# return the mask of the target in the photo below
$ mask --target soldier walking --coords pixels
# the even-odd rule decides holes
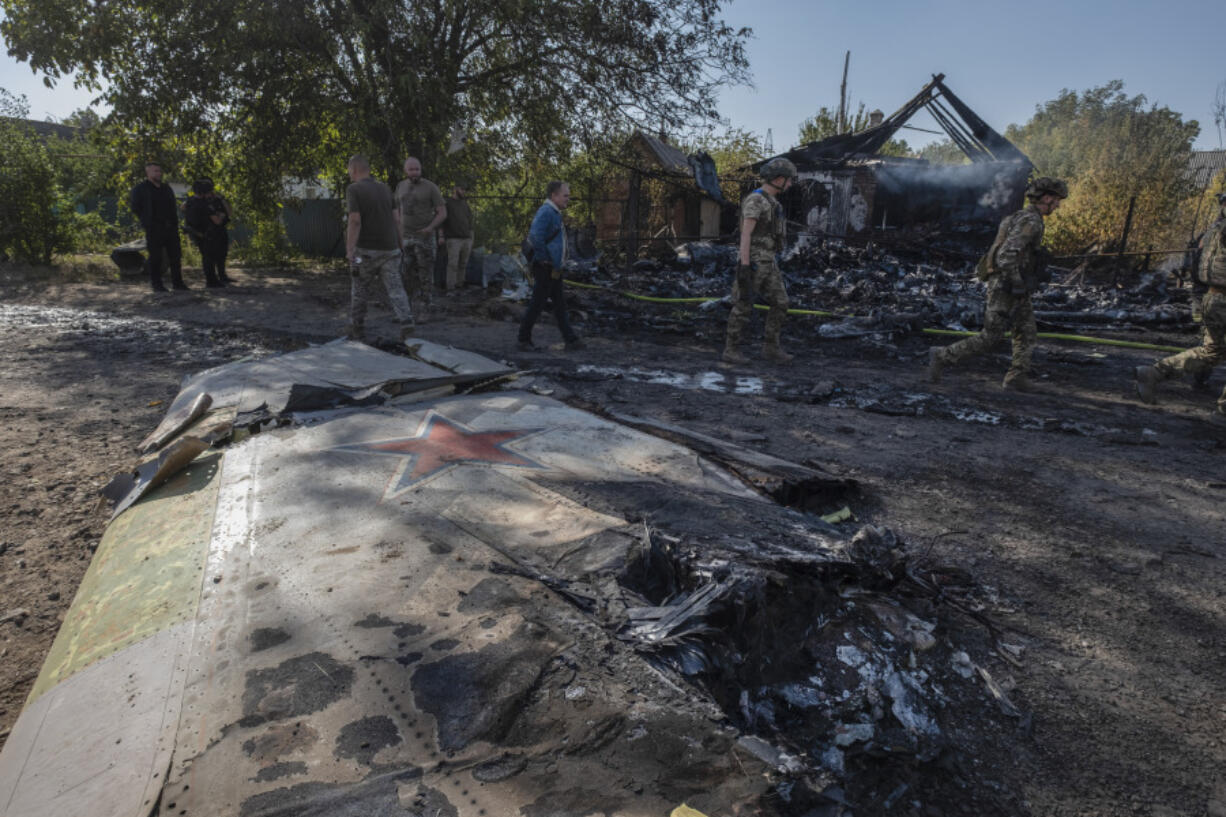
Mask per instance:
[[[363,340],[370,289],[375,279],[381,278],[393,310],[401,326],[401,340],[412,335],[414,324],[409,302],[402,283],[399,269],[402,253],[392,194],[386,184],[371,178],[368,158],[359,154],[349,159],[348,172],[352,182],[346,189],[347,216],[346,255],[351,269],[351,319],[348,335],[353,340]]]
[[[785,218],[777,196],[789,188],[798,170],[789,159],[777,158],[764,163],[760,171],[763,184],[742,201],[738,266],[731,295],[732,307],[726,330],[726,343],[722,358],[726,364],[744,364],[750,361],[739,349],[753,309],[755,291],[770,307],[765,320],[764,356],[771,362],[786,364],[794,358],[780,348],[780,333],[786,317],[789,300],[776,260],[776,254],[785,247]]]
[[[417,292],[419,311],[431,305],[437,247],[436,229],[446,220],[447,210],[439,188],[432,182],[422,177],[422,164],[416,157],[408,157],[404,165],[405,177],[394,190],[404,254],[403,274],[405,287],[410,293]]]
[[[1040,177],[1031,182],[1025,194],[1030,205],[1002,220],[995,240],[980,264],[980,277],[987,282],[983,329],[978,334],[946,347],[931,349],[929,355],[929,380],[938,383],[944,367],[990,351],[1003,339],[1007,328],[1012,329],[1012,361],[1002,383],[1002,388],[1023,391],[1030,391],[1029,374],[1031,359],[1037,338],[1037,330],[1031,295],[1039,286],[1039,259],[1044,229],[1044,218],[1057,210],[1069,193],[1063,181],[1048,177]]]
[[[1135,387],[1140,398],[1147,403],[1155,403],[1157,385],[1163,380],[1182,374],[1189,374],[1206,379],[1216,365],[1226,360],[1226,192],[1218,195],[1220,218],[1206,231],[1201,243],[1201,257],[1197,275],[1200,282],[1208,287],[1201,304],[1204,330],[1201,345],[1163,359],[1152,365],[1135,368]],[[1216,413],[1220,417],[1226,417],[1226,387],[1217,401]]]

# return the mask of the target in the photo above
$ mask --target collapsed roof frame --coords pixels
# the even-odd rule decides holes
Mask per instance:
[[[879,124],[855,133],[840,134],[801,146],[782,155],[800,163],[847,159],[857,155],[875,155],[919,111],[926,108],[944,131],[973,163],[1016,161],[1033,165],[1023,152],[986,123],[944,84],[944,74],[935,74],[932,79],[911,99]]]

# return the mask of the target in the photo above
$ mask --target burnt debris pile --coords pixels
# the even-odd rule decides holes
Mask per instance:
[[[993,605],[992,591],[977,586],[964,571],[931,563],[889,530],[864,526],[833,559],[779,545],[743,542],[699,543],[658,530],[648,530],[638,553],[619,578],[627,606],[617,634],[666,672],[681,675],[707,692],[745,736],[741,745],[780,771],[779,814],[840,814],[853,803],[856,813],[885,813],[896,806],[910,814],[915,804],[964,802],[972,813],[1018,813],[1017,804],[1002,800],[991,788],[969,783],[983,771],[969,772],[980,747],[962,745],[961,735],[987,730],[1022,740],[1030,722],[990,673],[970,659],[967,652],[992,651],[996,663],[1016,661],[1017,647],[1006,644],[983,611]],[[968,622],[980,632],[975,647],[955,643],[966,636]]]
[[[838,338],[878,334],[898,335],[930,328],[974,331],[981,328],[985,286],[973,276],[983,239],[981,235],[913,232],[888,246],[871,243],[860,247],[836,240],[811,241],[794,246],[783,256],[781,264],[792,309],[811,311],[818,320],[790,325],[789,331],[814,331],[819,337]],[[590,267],[569,275],[574,281],[647,298],[658,303],[605,298],[592,290],[574,290],[581,302],[576,305],[590,322],[621,328],[629,322],[656,328],[690,331],[694,322],[724,320],[737,260],[734,246],[692,241],[663,258],[643,259],[626,268]],[[1124,274],[1115,279],[1052,266],[1052,281],[1033,296],[1041,331],[1128,330],[1132,327],[1192,328],[1191,305],[1197,296],[1181,279],[1177,269]],[[662,315],[661,305],[675,307]]]

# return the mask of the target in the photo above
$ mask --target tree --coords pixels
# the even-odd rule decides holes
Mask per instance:
[[[823,105],[813,117],[802,122],[799,131],[799,144],[806,144],[826,139],[838,133],[837,113]],[[913,154],[905,141],[891,138],[879,151],[880,155],[905,157]],[[865,111],[865,103],[860,103],[856,112],[850,122],[852,133],[867,129],[870,125],[870,117]]]
[[[933,164],[961,165],[970,163],[970,159],[962,149],[951,139],[947,139],[927,144],[916,152],[917,157],[928,161]]]
[[[1076,251],[1095,243],[1105,243],[1120,236],[1130,198],[1137,196],[1130,242],[1133,247],[1182,245],[1183,204],[1193,192],[1187,168],[1199,126],[1195,120],[1185,122],[1179,114],[1166,107],[1148,105],[1145,96],[1126,96],[1122,81],[1117,80],[1080,93],[1068,90],[1037,108],[1033,117],[1024,126],[1010,126],[1004,134],[1030,157],[1039,173],[1067,179],[1071,195],[1048,223],[1048,240],[1057,251]]]
[[[50,264],[53,254],[71,249],[74,233],[74,213],[61,193],[52,159],[43,142],[27,124],[28,104],[24,96],[17,97],[0,88],[0,250],[28,263]]]
[[[261,211],[274,208],[284,175],[341,175],[346,157],[357,150],[371,153],[376,173],[395,176],[410,152],[439,174],[470,168],[467,149],[448,155],[452,132],[463,132],[482,161],[526,152],[552,159],[564,135],[607,132],[621,126],[675,127],[714,119],[716,91],[723,84],[747,80],[746,29],[735,30],[718,18],[722,0],[373,0],[278,0],[225,4],[156,0],[133,3],[100,3],[89,0],[0,0],[5,18],[0,27],[12,55],[56,79],[74,71],[85,85],[102,90],[114,118],[132,131],[125,151],[135,167],[144,153],[170,154],[187,164],[223,168]]]

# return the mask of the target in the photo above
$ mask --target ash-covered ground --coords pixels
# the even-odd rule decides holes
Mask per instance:
[[[742,530],[744,553],[707,550],[668,539],[667,513],[641,501],[655,525],[642,576],[625,581],[649,605],[726,584],[702,621],[724,635],[701,639],[711,670],[689,674],[678,657],[661,656],[662,669],[716,701],[730,724],[761,739],[767,761],[796,768],[797,788],[780,790],[779,814],[905,814],[1166,815],[1226,813],[1226,700],[1220,680],[1226,670],[1225,432],[1206,421],[1226,371],[1216,372],[1206,388],[1169,382],[1157,407],[1141,406],[1130,393],[1130,370],[1162,352],[1042,340],[1035,359],[1038,393],[1018,395],[999,389],[1008,350],[949,373],[938,387],[923,379],[927,348],[950,340],[922,329],[976,329],[983,294],[964,259],[829,246],[802,252],[785,266],[793,306],[847,317],[791,316],[784,339],[799,359],[791,366],[718,367],[727,305],[635,302],[614,290],[665,298],[724,297],[730,272],[718,248],[685,262],[576,272],[575,280],[603,288],[568,290],[587,350],[515,352],[516,302],[474,287],[448,297],[419,333],[533,370],[520,384],[605,415],[632,415],[812,467],[859,488],[839,497],[804,490],[787,497],[812,515],[850,512],[833,526],[849,535],[868,524],[882,534],[861,539],[855,575],[788,562],[785,531]],[[237,288],[154,296],[136,282],[84,281],[14,270],[5,278],[0,330],[4,367],[3,541],[0,545],[0,735],[7,735],[106,522],[96,489],[135,462],[134,446],[155,425],[183,375],[223,361],[336,337],[344,327],[348,280],[342,270],[239,270]],[[1197,340],[1189,293],[1157,274],[1120,290],[1057,275],[1037,301],[1041,329],[1185,347]],[[721,564],[769,565],[765,580],[733,587]],[[547,321],[536,330],[538,343],[560,341]]]

